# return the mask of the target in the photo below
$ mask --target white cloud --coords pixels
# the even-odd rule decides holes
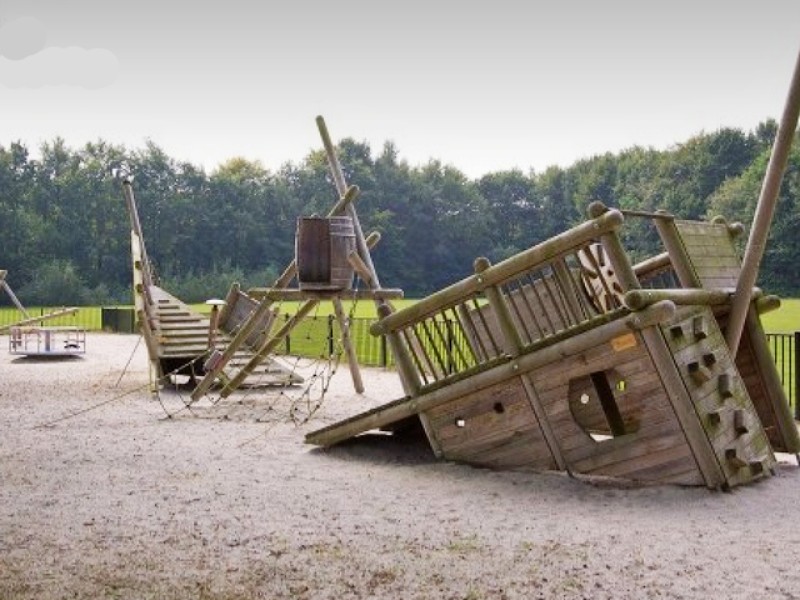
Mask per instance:
[[[104,49],[87,49],[76,47],[61,48],[55,47],[48,47],[22,60],[10,60],[0,57],[0,84],[12,88],[40,88],[46,86],[75,86],[90,89],[102,88],[114,82],[119,70],[118,60],[112,52]]]
[[[0,25],[0,55],[12,60],[20,60],[39,52],[46,46],[47,35],[43,24],[35,18],[25,16]]]

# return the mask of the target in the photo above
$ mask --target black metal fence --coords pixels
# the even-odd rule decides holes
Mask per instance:
[[[783,386],[790,404],[794,408],[794,418],[800,420],[800,382],[798,375],[800,368],[800,357],[797,350],[800,345],[800,330],[792,333],[779,333],[765,334]]]

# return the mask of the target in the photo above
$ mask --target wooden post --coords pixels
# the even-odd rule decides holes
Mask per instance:
[[[725,333],[726,341],[733,355],[736,356],[750,305],[750,291],[756,283],[761,260],[763,256],[782,180],[798,121],[798,114],[800,110],[800,54],[798,54],[785,106],[761,190],[744,256],[741,270]]]
[[[212,307],[209,316],[209,322],[208,341],[207,345],[209,351],[213,351],[216,346],[216,339],[217,331],[220,315],[220,306],[225,306],[225,301],[218,299],[211,299],[205,302]]]
[[[8,284],[4,279],[6,271],[2,271],[2,277],[0,277],[0,289],[4,289],[16,307],[22,314],[27,320],[31,317],[19,300],[11,288]]]
[[[793,359],[795,379],[793,392],[794,410],[794,417],[796,420],[800,420],[800,371],[797,370],[800,369],[800,331],[795,331],[794,334]]]
[[[492,306],[492,310],[501,332],[504,349],[508,355],[515,358],[520,356],[523,345],[522,340],[514,324],[509,307],[505,298],[496,286],[490,286],[484,290],[487,298]],[[554,461],[559,469],[568,471],[568,465],[564,457],[556,436],[551,426],[544,408],[530,378],[527,373],[521,373],[519,376],[525,390],[529,405],[536,419],[543,437]],[[490,260],[483,258],[476,259],[474,267],[479,279],[481,274],[491,267]]]
[[[137,207],[131,182],[127,179],[122,182],[124,196],[129,214],[131,225],[131,229],[139,239],[140,243],[140,251],[142,262],[142,276],[144,285],[148,288],[153,284],[151,264],[143,241],[143,234],[141,226]]]
[[[684,288],[698,288],[702,287],[701,281],[693,269],[690,259],[677,230],[673,219],[660,218],[654,220],[654,224],[659,235],[671,259],[672,265],[677,275],[679,281]]]
[[[272,306],[273,300],[267,296],[259,304],[250,316],[242,325],[213,367],[205,375],[191,394],[192,401],[197,401],[210,389],[219,374],[245,341],[249,338],[256,326],[260,323]],[[334,207],[329,211],[328,216],[335,216],[348,207],[357,199],[360,192],[357,186],[352,186],[346,189]],[[275,282],[273,288],[281,289],[287,287],[297,274],[296,260],[292,260]],[[253,370],[257,363],[249,367]],[[265,356],[258,360],[264,360]]]
[[[392,353],[395,358],[398,373],[405,393],[411,397],[417,396],[421,388],[421,384],[419,376],[412,359],[407,349],[399,338],[397,332],[386,332],[384,336],[388,342]],[[393,312],[387,303],[378,307],[378,314],[380,318],[384,318]]]
[[[322,116],[317,116],[316,120],[326,153],[336,188],[340,195],[344,195],[347,188],[343,172],[326,125]],[[370,289],[379,289],[381,285],[376,272],[357,213],[352,205],[348,204],[346,208],[346,213],[353,221],[356,239],[356,245],[359,255],[372,275]]]
[[[342,337],[342,343],[348,360],[348,364],[356,393],[360,394],[364,393],[364,386],[359,367],[357,355],[351,340],[349,323],[343,309],[341,298],[337,296],[332,299],[336,319],[339,323]]]
[[[369,244],[364,235],[358,215],[353,205],[349,203],[345,209],[347,215],[352,219],[355,235],[357,256],[350,260],[351,264],[358,269],[359,276],[364,280],[370,290],[381,290],[381,284],[371,256]],[[322,116],[317,116],[316,121],[326,154],[331,172],[337,191],[340,195],[344,194],[347,186],[342,168],[335,151],[328,129]],[[363,393],[363,387],[355,352],[351,347],[348,352],[351,373],[357,393]],[[336,313],[343,333],[348,327],[344,319],[344,313]],[[387,305],[383,298],[375,297],[374,301],[379,310],[381,306]],[[373,242],[377,243],[378,237]]]

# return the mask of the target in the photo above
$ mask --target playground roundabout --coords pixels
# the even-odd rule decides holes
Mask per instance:
[[[800,472],[792,457],[780,454],[777,475],[725,494],[698,487],[620,485],[609,481],[572,479],[568,475],[488,470],[434,460],[427,443],[368,434],[326,451],[304,444],[305,433],[403,395],[395,372],[364,369],[365,394],[357,395],[344,371],[333,377],[323,401],[313,412],[297,417],[302,404],[291,391],[241,390],[221,401],[210,394],[187,410],[188,393],[173,389],[150,395],[145,349],[134,335],[89,334],[86,355],[47,359],[0,354],[0,598],[584,598],[796,598],[800,589],[800,533],[795,526],[800,488]]]

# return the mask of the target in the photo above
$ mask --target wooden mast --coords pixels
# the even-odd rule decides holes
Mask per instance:
[[[800,108],[800,53],[798,55],[785,106],[761,190],[743,260],[741,272],[737,285],[726,330],[726,341],[734,357],[737,352],[751,300],[751,294],[757,279],[760,263],[764,253],[783,175],[797,125]]]

